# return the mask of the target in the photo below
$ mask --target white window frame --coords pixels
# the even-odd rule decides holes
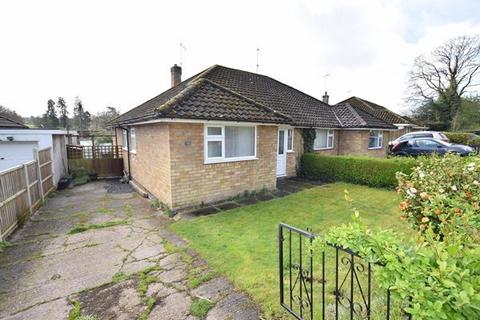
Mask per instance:
[[[370,130],[368,139],[367,146],[369,150],[382,149],[384,140],[383,131],[381,130]],[[377,141],[377,145],[373,147],[370,147],[370,134],[373,132],[378,133]]]
[[[237,124],[204,124],[204,164],[208,164],[230,162],[256,160],[257,143],[257,125]],[[225,156],[225,127],[233,127],[231,126],[248,127],[254,127],[254,155],[250,156],[227,158]],[[219,157],[208,157],[208,141],[220,141],[222,144],[222,155]],[[221,135],[208,135],[208,128],[221,128]]]
[[[136,139],[136,131],[135,127],[131,127],[129,131],[130,131],[130,153],[136,153],[137,142]]]
[[[122,146],[123,150],[128,150],[128,141],[127,137],[128,131],[126,129],[122,129]]]
[[[327,147],[323,148],[315,148],[314,146],[314,150],[329,150],[334,149],[335,145],[335,130],[331,129],[315,129],[316,136],[318,131],[327,131],[327,140],[326,138],[327,143]],[[330,147],[329,145],[329,140],[330,136],[332,139],[332,143]],[[314,141],[314,145],[315,147],[315,143]],[[316,137],[315,138],[316,140]]]
[[[293,152],[294,150],[294,129],[292,128],[287,128],[287,152]],[[291,132],[291,148],[288,148],[289,141],[289,132]]]

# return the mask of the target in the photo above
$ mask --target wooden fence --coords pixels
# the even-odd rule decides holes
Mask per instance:
[[[81,168],[85,169],[90,174],[95,174],[99,177],[106,177],[123,176],[123,153],[122,146],[116,145],[99,145],[89,146],[67,145],[67,154],[69,170],[74,171]]]
[[[0,172],[0,240],[4,239],[15,230],[18,225],[23,223],[39,206],[44,201],[44,197],[54,188],[53,179],[53,164],[51,156],[51,147],[34,151],[34,160],[11,168]]]

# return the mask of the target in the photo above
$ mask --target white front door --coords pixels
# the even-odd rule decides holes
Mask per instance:
[[[287,158],[286,154],[287,144],[287,130],[285,129],[279,129],[278,134],[277,155],[277,177],[281,177],[286,175],[286,170]]]

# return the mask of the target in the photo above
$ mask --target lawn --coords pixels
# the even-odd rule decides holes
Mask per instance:
[[[406,224],[399,219],[398,196],[392,191],[342,183],[335,183],[309,189],[281,198],[213,215],[201,217],[190,221],[180,221],[173,224],[172,228],[189,241],[194,249],[201,254],[215,270],[225,275],[239,288],[250,294],[261,306],[266,318],[280,318],[282,314],[278,300],[278,247],[277,243],[278,223],[283,222],[303,229],[310,227],[314,233],[321,234],[331,227],[349,222],[353,213],[344,197],[344,189],[348,190],[356,208],[360,210],[361,219],[372,228],[391,228],[407,234],[409,232]]]

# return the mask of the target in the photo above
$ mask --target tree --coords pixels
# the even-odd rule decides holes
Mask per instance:
[[[480,97],[476,96],[477,97],[468,97],[462,100],[461,106],[458,114],[454,123],[453,130],[480,130]]]
[[[59,115],[59,119],[61,124],[63,128],[68,129],[69,124],[69,120],[68,115],[69,114],[65,100],[61,97],[58,97],[57,104],[56,108],[57,107]]]
[[[0,106],[0,115],[19,123],[22,123],[23,125],[24,121],[23,118],[13,110],[10,109],[1,105]]]
[[[425,108],[427,105],[442,124],[448,129],[455,127],[454,123],[461,107],[462,99],[476,83],[480,69],[480,37],[461,36],[452,39],[448,41],[443,45],[437,48],[428,56],[421,55],[415,59],[414,65],[409,77],[409,87],[411,94],[408,100],[418,107]]]
[[[75,100],[73,123],[75,129],[85,131],[83,130],[87,130],[90,128],[91,118],[91,114],[87,111],[84,110],[83,104],[79,97],[77,96]]]
[[[108,107],[107,106],[106,111],[99,112],[95,114],[92,118],[92,124],[91,126],[92,130],[98,131],[102,130],[106,130],[108,126],[108,122],[113,119],[119,116],[120,114],[118,110],[114,107]]]
[[[52,99],[49,99],[47,103],[47,108],[46,112],[43,116],[42,127],[51,128],[57,128],[59,125],[59,120],[57,116],[56,110],[55,103]]]

